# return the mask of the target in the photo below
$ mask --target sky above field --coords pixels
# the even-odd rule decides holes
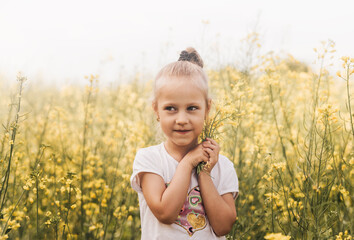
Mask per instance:
[[[160,0],[141,1],[133,0],[128,1],[114,0],[109,1],[73,0],[52,1],[44,0],[0,0],[0,78],[10,81],[14,80],[17,72],[21,71],[31,80],[62,84],[84,82],[84,76],[90,74],[100,74],[102,83],[121,82],[138,72],[155,74],[160,67],[178,58],[178,52],[188,46],[193,46],[200,52],[208,68],[230,63],[236,64],[242,57],[241,40],[254,30],[260,33],[261,52],[273,51],[277,53],[291,53],[295,58],[310,64],[316,56],[312,48],[319,47],[320,41],[330,39],[335,42],[337,51],[336,58],[345,55],[354,56],[354,0],[311,0],[286,1],[282,0],[249,0],[245,1],[231,0],[220,0],[216,1],[206,0],[180,0],[176,1]]]

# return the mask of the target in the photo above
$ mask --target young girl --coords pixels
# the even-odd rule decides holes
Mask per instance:
[[[138,192],[140,208],[142,239],[150,240],[159,239],[163,240],[170,239],[176,240],[183,239],[225,239],[224,235],[229,233],[236,219],[236,211],[234,202],[238,193],[238,180],[232,162],[224,156],[219,154],[219,145],[215,140],[210,139],[198,144],[198,137],[202,132],[204,123],[211,106],[211,100],[208,95],[208,79],[202,68],[203,63],[198,53],[192,48],[188,48],[180,54],[179,60],[168,65],[161,69],[155,80],[153,108],[167,141],[157,145],[141,149],[137,152],[133,166],[133,173],[131,177],[131,185]],[[196,166],[201,162],[207,162],[206,168],[197,175]]]

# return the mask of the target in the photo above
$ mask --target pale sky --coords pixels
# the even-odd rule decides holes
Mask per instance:
[[[13,82],[17,72],[21,71],[32,81],[40,79],[45,82],[68,83],[83,82],[86,74],[100,74],[102,83],[124,81],[124,77],[139,72],[155,74],[165,64],[177,60],[179,51],[189,46],[194,46],[205,60],[207,67],[211,67],[229,62],[236,63],[239,56],[240,40],[253,30],[258,22],[257,29],[261,36],[262,51],[288,52],[300,60],[310,63],[316,58],[313,48],[320,46],[320,41],[330,39],[336,43],[337,58],[344,55],[354,56],[354,0],[299,0],[295,1],[281,0],[220,0],[216,1],[206,0],[181,0],[175,1],[161,0],[139,1],[103,0],[99,1],[85,0],[63,0],[59,1],[41,0],[0,0],[0,78]]]

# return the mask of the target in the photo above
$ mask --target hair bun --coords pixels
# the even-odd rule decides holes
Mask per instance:
[[[203,68],[203,62],[199,54],[198,53],[194,48],[190,47],[185,50],[184,50],[180,53],[180,57],[179,57],[178,61],[188,61],[193,63]]]

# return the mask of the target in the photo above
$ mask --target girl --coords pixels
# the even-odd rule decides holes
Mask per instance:
[[[133,166],[133,173],[131,177],[131,185],[138,193],[139,198],[142,235],[142,239],[150,240],[157,239],[225,239],[224,235],[229,233],[236,219],[236,211],[234,202],[238,193],[238,180],[232,162],[224,156],[219,154],[220,147],[214,139],[207,139],[202,143],[198,144],[198,137],[202,132],[204,123],[211,106],[211,100],[208,95],[208,79],[202,68],[203,63],[198,53],[192,48],[188,48],[180,54],[179,60],[168,65],[161,69],[155,80],[153,107],[163,132],[166,137],[166,141],[158,145],[141,149],[137,152]],[[201,162],[207,162],[206,168],[197,175],[196,166]]]

